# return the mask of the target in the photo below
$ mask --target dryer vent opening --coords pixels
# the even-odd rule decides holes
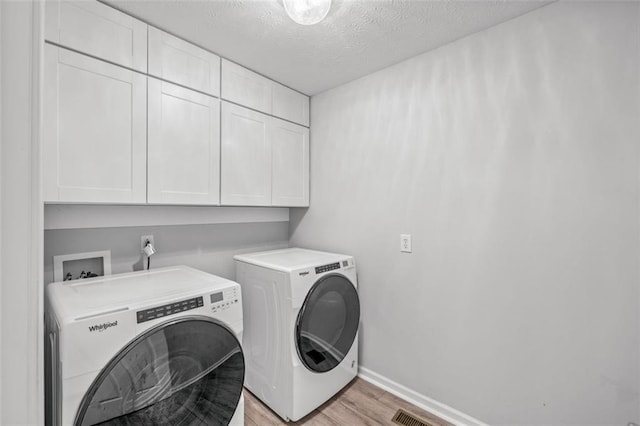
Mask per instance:
[[[434,426],[421,418],[415,416],[408,412],[402,409],[398,409],[398,410],[391,420],[398,425],[407,426]]]

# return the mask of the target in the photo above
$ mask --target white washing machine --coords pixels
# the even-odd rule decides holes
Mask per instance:
[[[241,291],[237,283],[184,266],[179,266],[89,279],[52,283],[46,287],[46,423],[54,425],[91,425],[105,423],[111,425],[147,424],[214,425],[244,425],[244,401],[242,395],[245,368],[241,344],[243,325]]]
[[[236,263],[236,279],[242,287],[245,325],[243,341],[247,369],[245,386],[284,420],[297,421],[324,403],[346,385],[356,376],[358,367],[358,331],[360,314],[355,261],[351,256],[294,248],[234,256]]]

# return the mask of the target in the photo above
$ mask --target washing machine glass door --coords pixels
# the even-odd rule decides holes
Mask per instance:
[[[75,420],[75,426],[94,425],[227,425],[232,417],[241,396],[244,377],[244,361],[240,345],[234,334],[223,325],[206,317],[185,317],[171,320],[151,329],[127,345],[100,373],[83,399]]]
[[[298,315],[296,326],[296,339],[297,349],[300,359],[307,368],[315,372],[325,372],[334,368],[344,359],[352,345],[356,336],[359,324],[360,308],[358,295],[354,286],[346,277],[336,274],[330,274],[323,277],[314,284],[307,296]]]

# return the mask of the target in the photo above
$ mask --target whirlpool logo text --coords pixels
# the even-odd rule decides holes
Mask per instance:
[[[106,322],[101,324],[97,324],[92,326],[89,326],[88,328],[90,332],[96,332],[94,331],[102,332],[111,327],[114,327],[118,325],[118,321],[117,320],[113,322]]]

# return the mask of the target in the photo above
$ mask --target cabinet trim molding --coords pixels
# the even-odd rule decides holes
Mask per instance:
[[[186,225],[203,224],[246,223],[261,222],[289,222],[289,208],[275,207],[232,207],[198,206],[121,205],[80,204],[46,204],[44,210],[44,230],[94,228],[103,228],[137,226]]]

